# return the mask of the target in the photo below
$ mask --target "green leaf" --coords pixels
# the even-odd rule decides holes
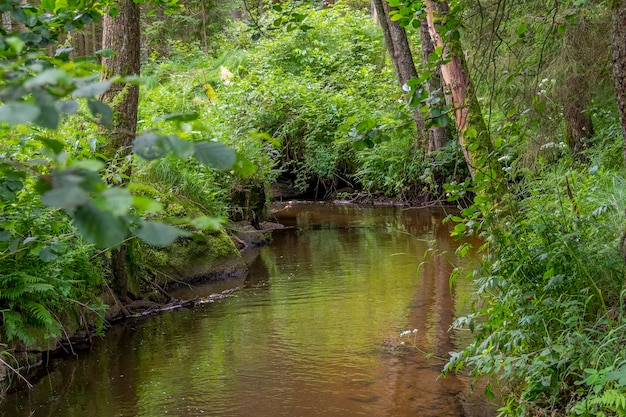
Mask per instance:
[[[6,104],[0,107],[0,122],[3,122],[14,125],[19,124],[25,124],[36,121],[41,112],[40,108],[32,104],[20,102],[15,102]]]
[[[65,209],[71,209],[85,204],[89,201],[89,197],[81,187],[77,186],[64,186],[66,187],[54,188],[42,195],[41,199],[43,203],[49,206],[62,208]]]
[[[149,161],[157,159],[163,156],[166,152],[162,145],[161,136],[151,133],[146,133],[148,134],[143,134],[136,137],[133,143],[133,151],[139,156],[144,159]]]
[[[182,237],[191,236],[191,233],[185,231],[164,223],[151,221],[144,221],[137,227],[131,230],[135,235],[149,244],[156,246],[166,246],[174,242],[177,238]]]
[[[133,196],[128,190],[118,187],[114,187],[106,189],[106,190],[98,195],[94,200],[94,204],[98,209],[112,213],[115,216],[122,216],[128,213],[133,204]]]
[[[473,128],[469,128],[465,133],[465,136],[468,138],[476,138],[478,134],[477,130]]]
[[[103,126],[110,127],[113,123],[113,112],[111,108],[106,104],[100,101],[94,100],[89,100],[87,104],[90,111],[95,118],[100,117],[100,122]]]
[[[244,178],[253,175],[257,170],[257,166],[239,153],[237,153],[237,159],[234,168],[235,172]]]
[[[523,37],[527,30],[527,25],[523,23],[519,25],[518,25],[516,29],[516,35],[519,37]]]
[[[184,113],[176,113],[168,114],[164,116],[158,118],[157,121],[163,121],[182,122],[186,122],[196,120],[199,116],[197,112],[188,112]]]
[[[179,138],[175,135],[170,135],[168,136],[160,137],[166,151],[170,151],[180,158],[183,159],[187,159],[193,155],[195,148],[194,143],[184,139]]]
[[[125,221],[121,218],[114,216],[112,213],[100,210],[91,204],[86,204],[78,207],[74,215],[74,222],[80,233],[88,243],[92,243],[100,247],[115,247],[122,243],[127,234],[127,227]]]
[[[57,129],[60,119],[59,113],[56,108],[57,107],[51,106],[41,106],[40,108],[41,112],[39,116],[35,121],[36,124],[45,128],[52,129]]]
[[[62,152],[64,149],[65,145],[64,143],[57,140],[51,139],[45,137],[39,136],[38,135],[35,139],[40,142],[47,148],[51,150],[54,154],[58,154]]]
[[[205,141],[195,143],[195,151],[193,156],[202,164],[211,167],[223,170],[228,170],[232,168],[236,161],[236,154],[232,149],[220,142],[213,142]]]
[[[14,37],[9,37],[5,39],[6,44],[10,46],[15,52],[16,54],[20,54],[24,48],[25,44],[23,40],[17,37],[13,36]]]
[[[69,166],[73,168],[82,169],[93,172],[97,172],[104,168],[105,164],[101,161],[92,159],[81,159],[79,160],[73,160]]]
[[[133,196],[133,204],[136,209],[142,212],[153,213],[157,213],[162,211],[163,207],[161,203],[151,198],[143,196]]]
[[[215,217],[206,216],[202,216],[191,219],[190,223],[193,227],[197,229],[204,230],[218,231],[221,227],[222,219]]]
[[[24,88],[30,89],[47,85],[52,85],[60,83],[68,83],[71,81],[71,77],[63,70],[53,68],[45,70],[34,77],[27,80],[23,83]]]
[[[114,50],[110,49],[101,49],[99,50],[94,52],[94,54],[98,55],[104,58],[109,58],[115,55],[116,53]]]
[[[41,6],[43,10],[50,11],[54,11],[55,4],[55,0],[42,0],[41,2]]]
[[[39,259],[43,261],[44,262],[50,262],[58,258],[58,256],[53,249],[49,246],[43,246],[39,252]]]
[[[78,108],[78,104],[76,101],[72,100],[65,100],[63,101],[59,101],[56,103],[56,107],[59,112],[67,113],[71,115],[75,114],[77,112]]]
[[[72,96],[80,98],[86,98],[98,96],[106,92],[112,84],[112,80],[105,80],[77,88],[77,89],[72,92]]]

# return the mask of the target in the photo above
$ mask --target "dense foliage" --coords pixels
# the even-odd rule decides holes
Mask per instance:
[[[102,154],[114,113],[97,98],[117,79],[100,81],[100,67],[96,58],[73,58],[69,49],[43,50],[75,43],[74,29],[85,30],[107,10],[106,5],[47,1],[38,6],[25,6],[14,0],[0,0],[0,9],[16,26],[0,28],[0,308],[3,339],[31,344],[62,333],[62,322],[94,323],[92,315],[103,309],[97,298],[108,286],[107,250],[136,237],[158,246],[203,229],[218,229],[225,218],[247,210],[236,196],[252,188],[265,201],[267,189],[277,181],[289,182],[302,192],[322,199],[346,191],[416,202],[447,197],[460,204],[461,213],[451,217],[457,237],[476,234],[483,236],[484,265],[473,274],[485,302],[481,308],[455,325],[471,329],[476,340],[465,350],[453,354],[446,371],[465,369],[478,377],[491,377],[486,394],[493,394],[499,380],[503,415],[625,415],[626,383],[624,284],[624,208],[626,204],[622,130],[614,98],[607,28],[615,2],[558,0],[554,2],[450,1],[447,15],[436,19],[443,41],[457,49],[438,47],[430,58],[419,61],[418,29],[432,2],[392,0],[391,20],[400,21],[409,33],[419,78],[401,88],[388,61],[382,34],[360,2],[325,4],[274,3],[270,7],[231,11],[242,18],[226,23],[229,7],[218,2],[193,2],[183,11],[156,12],[143,22],[146,42],[141,81],[131,76],[125,82],[141,82],[136,157],[109,158]],[[484,118],[485,129],[449,129],[445,146],[430,152],[422,146],[407,99],[423,113],[429,124],[446,121],[455,114],[434,114],[428,104],[443,98],[431,95],[421,84],[455,57],[467,59],[468,74],[474,86],[472,123]],[[478,151],[454,139],[480,138],[490,145],[486,157],[495,164],[470,175],[464,154]],[[128,166],[133,168],[132,178],[124,178]]]

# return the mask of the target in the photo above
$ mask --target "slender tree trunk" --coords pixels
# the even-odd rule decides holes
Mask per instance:
[[[202,28],[202,32],[204,48],[205,53],[208,53],[209,48],[208,47],[208,36],[207,31],[206,12],[205,7],[204,0],[200,0],[201,4],[202,20],[203,24]]]
[[[445,43],[437,30],[436,22],[443,22],[449,10],[448,3],[425,0],[427,11],[427,18],[429,31],[436,47],[443,47],[448,56],[449,62],[441,66],[442,80],[450,91],[454,108],[458,138],[472,178],[476,179],[478,172],[492,180],[491,191],[498,194],[504,191],[504,184],[499,163],[492,155],[493,148],[488,130],[482,116],[481,109],[475,94],[459,39],[447,39]]]
[[[626,162],[626,0],[613,0],[613,36],[612,41],[613,73],[616,97],[621,120],[622,131],[624,138],[624,158]]]
[[[372,0],[377,20],[383,32],[385,43],[400,85],[401,86],[405,85],[411,78],[417,77],[417,73],[410,48],[406,32],[397,21],[391,21],[389,13],[392,9],[388,4],[386,0]],[[418,106],[412,109],[412,116],[416,126],[418,135],[418,144],[421,145],[426,142],[426,135],[425,121]],[[419,147],[425,148],[424,145]]]
[[[6,12],[2,13],[2,27],[8,32],[12,31],[12,26],[11,13],[9,12]]]
[[[427,66],[429,63],[429,58],[435,49],[433,43],[428,27],[428,23],[426,19],[421,19],[420,32],[420,37],[423,57],[423,61]],[[429,153],[444,146],[446,134],[446,128],[442,127],[431,127],[428,131],[428,151]],[[439,96],[442,100],[441,104],[445,103],[443,90],[441,84],[441,70],[438,66],[431,78],[427,83],[427,88],[431,97],[435,96]]]
[[[104,69],[102,75],[103,80],[114,75],[140,75],[140,6],[132,0],[121,0],[119,4],[119,14],[115,18],[105,15],[103,22],[103,48],[113,49],[116,53],[112,56],[103,60]],[[127,157],[131,154],[132,143],[136,129],[139,92],[139,87],[135,85],[122,83],[115,83],[100,99],[111,106],[114,112],[114,120],[113,127],[109,133],[109,140],[104,149],[104,154],[109,158],[114,169],[118,170],[123,183],[129,180],[131,173],[131,164]],[[123,244],[119,249],[112,249],[111,257],[112,287],[124,302],[127,298],[128,282],[128,272],[126,262],[126,249]],[[120,167],[115,166],[120,163]]]

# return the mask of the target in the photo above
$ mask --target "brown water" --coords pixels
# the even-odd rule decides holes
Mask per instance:
[[[48,373],[32,390],[9,395],[0,406],[0,417],[43,416],[58,417],[271,416],[394,416],[492,416],[496,413],[477,395],[468,394],[469,381],[460,377],[437,378],[444,362],[415,351],[404,352],[398,348],[414,343],[422,350],[442,357],[464,343],[462,335],[447,331],[455,316],[464,312],[472,291],[468,282],[460,279],[450,291],[448,277],[453,265],[461,263],[454,253],[458,243],[448,237],[447,227],[440,225],[441,210],[403,210],[396,208],[359,208],[343,206],[291,205],[275,213],[281,222],[295,227],[275,232],[274,244],[249,255],[252,269],[246,280],[227,281],[195,288],[193,295],[204,295],[234,286],[241,286],[234,296],[215,303],[127,323],[113,329],[87,353],[51,364]],[[400,337],[400,331],[419,329],[409,337]]]

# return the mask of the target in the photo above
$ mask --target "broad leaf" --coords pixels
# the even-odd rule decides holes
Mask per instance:
[[[94,100],[89,100],[87,104],[90,111],[94,117],[100,117],[100,123],[106,127],[110,127],[113,123],[113,112],[111,108],[106,104],[100,101]]]
[[[136,137],[133,143],[133,151],[142,158],[149,161],[157,159],[163,156],[166,152],[162,145],[161,136],[151,133],[143,134]]]
[[[118,187],[114,187],[106,190],[98,195],[94,200],[94,204],[97,208],[111,213],[116,216],[122,216],[128,213],[133,204],[133,197],[129,191],[123,188]]]
[[[115,216],[109,212],[99,210],[93,204],[86,204],[77,208],[74,217],[74,222],[80,233],[87,242],[92,243],[100,247],[115,247],[122,243],[127,234],[127,227],[125,221],[121,218]]]
[[[131,231],[138,237],[148,243],[155,246],[166,246],[174,242],[177,238],[192,235],[190,233],[167,224],[153,221],[143,221],[140,226],[132,229]]]
[[[210,142],[206,141],[204,142],[199,142],[195,143],[195,151],[193,156],[202,164],[211,167],[223,170],[228,170],[232,168],[236,161],[236,154],[231,148],[219,142]]]
[[[50,262],[58,258],[58,256],[53,249],[49,246],[43,246],[39,252],[39,259],[43,261],[44,262]]]
[[[72,92],[73,97],[86,98],[98,96],[106,92],[112,84],[112,80],[105,80],[78,88]]]
[[[49,206],[62,208],[65,209],[71,209],[85,204],[89,201],[89,197],[81,187],[77,186],[64,186],[66,187],[54,188],[42,195],[41,199],[43,203]]]
[[[166,121],[181,122],[185,122],[192,121],[198,119],[199,116],[197,112],[190,112],[186,113],[176,113],[168,114],[157,119],[158,120]]]
[[[0,123],[3,122],[14,125],[19,124],[24,124],[33,122],[40,116],[41,112],[40,108],[32,104],[19,102],[15,102],[6,104],[0,107]]]

